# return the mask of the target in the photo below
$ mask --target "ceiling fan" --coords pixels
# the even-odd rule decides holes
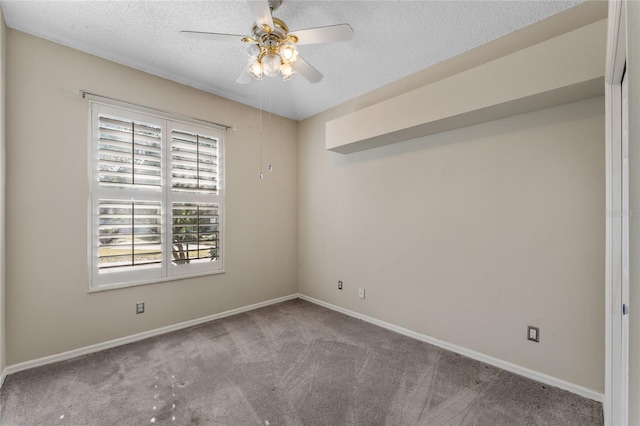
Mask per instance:
[[[250,36],[193,31],[180,31],[183,35],[194,38],[227,42],[240,42],[247,45],[247,52],[250,58],[247,65],[236,81],[241,84],[246,84],[254,80],[261,80],[263,75],[270,77],[277,77],[280,73],[285,81],[291,79],[297,72],[312,83],[317,83],[323,78],[322,74],[300,56],[297,50],[296,45],[325,43],[350,40],[353,36],[353,29],[347,24],[342,24],[306,29],[290,32],[287,26],[283,21],[272,16],[272,12],[282,4],[283,0],[248,0],[247,2],[255,19]]]

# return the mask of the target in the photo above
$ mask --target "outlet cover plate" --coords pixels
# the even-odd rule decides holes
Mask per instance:
[[[144,313],[145,309],[145,305],[144,302],[137,302],[136,305],[136,314],[140,314]]]
[[[528,326],[527,333],[527,339],[534,342],[539,342],[539,328],[531,326]]]
[[[341,290],[343,289],[343,283],[342,281],[338,281],[338,289]]]

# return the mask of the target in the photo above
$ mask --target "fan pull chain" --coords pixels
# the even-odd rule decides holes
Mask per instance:
[[[269,112],[269,116],[268,114],[269,119],[268,126],[269,126],[268,141],[268,172],[271,172],[273,168],[272,167],[271,153],[272,149],[272,142],[271,137],[272,123],[271,119],[272,115],[271,110],[272,112],[272,93],[271,86],[269,86],[268,90]]]
[[[259,92],[259,174],[258,176],[261,181],[264,176],[262,169],[263,158],[262,149],[262,110],[263,92],[263,88],[262,81],[258,81],[260,87]]]

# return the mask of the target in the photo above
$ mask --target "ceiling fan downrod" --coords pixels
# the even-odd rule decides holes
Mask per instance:
[[[269,7],[271,10],[273,12],[279,8],[282,4],[284,0],[268,0],[268,3]]]

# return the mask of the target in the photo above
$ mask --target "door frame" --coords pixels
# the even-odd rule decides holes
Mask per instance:
[[[623,304],[629,306],[628,294],[629,278],[629,233],[628,222],[629,218],[628,167],[628,146],[624,143],[622,135],[622,84],[627,58],[626,2],[622,0],[611,0],[609,4],[608,19],[607,51],[605,77],[606,127],[606,241],[605,294],[605,394],[603,404],[605,425],[628,424],[628,358],[629,352],[628,315],[623,315],[622,308]]]

